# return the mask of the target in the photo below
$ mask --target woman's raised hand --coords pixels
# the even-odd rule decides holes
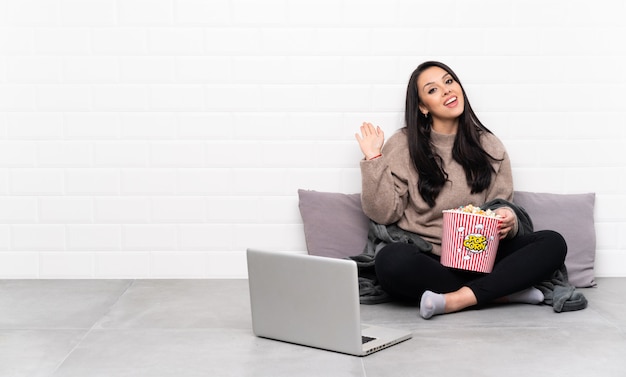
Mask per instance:
[[[360,128],[360,134],[356,132],[355,136],[362,152],[367,160],[380,156],[384,141],[384,133],[379,126],[375,126],[370,123],[364,122]]]

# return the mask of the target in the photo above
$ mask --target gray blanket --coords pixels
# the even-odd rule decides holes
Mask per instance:
[[[399,228],[395,224],[386,226],[370,221],[369,226],[367,243],[362,253],[356,256],[348,257],[357,263],[359,275],[360,304],[377,304],[392,301],[391,297],[382,288],[378,283],[375,270],[375,258],[378,251],[388,244],[400,242],[413,244],[422,251],[427,252],[432,251],[432,245],[416,234]],[[578,310],[586,308],[587,301],[583,294],[579,292],[569,283],[566,266],[562,265],[550,278],[536,286],[544,295],[544,304],[551,305],[555,312],[561,312]],[[526,234],[533,231],[533,226],[531,218],[523,208],[502,199],[497,199],[483,204],[482,209],[494,209],[504,206],[508,206],[514,210],[518,218],[518,235]]]

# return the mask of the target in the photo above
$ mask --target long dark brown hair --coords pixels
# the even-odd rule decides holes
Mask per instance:
[[[407,89],[405,115],[405,130],[408,140],[410,157],[419,176],[418,189],[421,196],[430,207],[434,207],[436,199],[448,179],[448,175],[444,169],[441,157],[436,153],[431,140],[432,116],[425,117],[419,110],[420,99],[417,84],[417,80],[421,73],[431,67],[439,67],[446,71],[461,87],[465,104],[463,113],[459,116],[459,125],[452,151],[452,156],[464,169],[467,182],[471,189],[472,194],[484,191],[491,183],[494,170],[490,162],[497,160],[486,152],[480,142],[480,136],[482,132],[492,133],[480,121],[472,109],[462,85],[456,74],[445,64],[434,61],[428,61],[419,65],[410,77]]]

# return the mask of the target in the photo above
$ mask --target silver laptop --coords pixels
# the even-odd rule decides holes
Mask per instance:
[[[247,257],[253,331],[257,336],[359,356],[364,356],[411,338],[412,334],[407,331],[360,324],[360,310],[357,269],[355,261],[282,252],[275,252],[247,249]]]

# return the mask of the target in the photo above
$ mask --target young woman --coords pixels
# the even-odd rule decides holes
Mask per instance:
[[[461,207],[469,204],[480,205],[494,199],[504,199],[507,203],[513,200],[513,183],[509,157],[501,141],[481,123],[472,109],[458,77],[448,66],[439,62],[429,61],[418,66],[411,76],[407,90],[405,116],[406,126],[385,141],[382,129],[366,122],[355,136],[365,157],[360,164],[362,175],[362,204],[365,214],[374,221],[384,225],[395,224],[400,228],[417,234],[434,246],[431,253],[425,253],[410,243],[390,243],[377,253],[375,263],[376,275],[383,289],[394,298],[420,301],[420,315],[425,318],[495,301],[538,303],[543,302],[543,294],[533,286],[550,277],[553,272],[562,266],[567,250],[566,243],[561,235],[550,230],[518,235],[519,223],[514,210],[508,207],[497,208],[496,213],[503,218],[499,232],[501,241],[492,273],[484,274],[448,268],[440,264],[443,210]]]

